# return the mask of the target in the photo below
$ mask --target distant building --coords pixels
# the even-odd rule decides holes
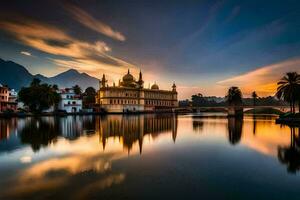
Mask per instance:
[[[76,95],[73,89],[71,88],[64,88],[66,89],[61,89],[60,88],[59,93],[61,97],[61,101],[59,102],[58,109],[60,110],[64,110],[68,113],[80,112],[82,109],[82,101],[80,97],[80,95]]]
[[[225,98],[223,97],[209,96],[205,97],[202,97],[206,100],[209,101],[213,101],[217,103],[225,102]]]
[[[16,111],[17,109],[17,105],[16,98],[14,101],[14,98],[11,98],[9,90],[10,89],[6,86],[4,86],[0,84],[0,112],[9,111]]]
[[[148,90],[143,87],[144,82],[142,78],[142,74],[140,71],[138,80],[136,81],[134,77],[131,75],[129,69],[127,74],[123,76],[122,81],[119,81],[118,87],[114,84],[111,86],[107,85],[107,80],[104,74],[100,83],[100,88],[97,93],[96,98],[96,103],[103,109],[108,112],[133,112],[140,111],[138,112],[147,111],[164,110],[168,109],[170,110],[175,107],[179,107],[178,106],[176,86],[174,83],[171,90],[160,90],[158,85],[156,83],[152,85]]]
[[[17,98],[18,94],[14,89],[10,89],[12,90],[9,90],[9,102],[17,102]]]

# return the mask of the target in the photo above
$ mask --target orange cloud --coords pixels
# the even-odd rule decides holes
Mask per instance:
[[[277,82],[285,73],[291,71],[295,71],[299,72],[300,70],[299,65],[300,67],[300,58],[289,59],[284,61],[269,65],[261,67],[255,70],[221,81],[216,83],[220,85],[229,87],[234,85],[240,87],[246,95],[254,91],[258,92],[260,96],[272,95],[276,92]]]
[[[125,41],[126,40],[125,36],[121,33],[112,29],[110,26],[94,18],[86,12],[80,8],[74,5],[68,4],[66,4],[65,9],[70,12],[74,18],[75,19],[80,23],[89,28],[97,32],[107,36],[114,39],[121,41]]]
[[[58,56],[63,56],[66,58],[50,59],[56,64],[64,68],[75,68],[83,72],[89,73],[94,76],[100,77],[104,71],[106,74],[113,76],[116,71],[125,73],[128,68],[133,68],[135,71],[135,66],[123,60],[110,55],[109,54],[112,50],[104,41],[97,41],[93,43],[79,40],[71,36],[64,31],[54,26],[23,17],[22,22],[18,21],[0,20],[0,25],[2,29],[10,33],[21,43],[46,53]]]

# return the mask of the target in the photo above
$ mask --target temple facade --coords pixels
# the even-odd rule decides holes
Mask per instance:
[[[171,90],[160,90],[158,85],[155,83],[149,89],[144,88],[144,83],[141,71],[139,74],[138,80],[135,79],[128,69],[127,74],[123,76],[122,81],[120,80],[117,86],[114,84],[111,86],[108,85],[104,73],[102,79],[99,83],[100,87],[97,93],[96,98],[96,103],[99,107],[107,112],[121,113],[132,112],[142,112],[162,110],[170,110],[178,106],[176,86],[174,82]]]

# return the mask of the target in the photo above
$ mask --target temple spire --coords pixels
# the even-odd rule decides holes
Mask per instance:
[[[139,78],[137,83],[139,84],[140,88],[143,88],[144,81],[143,81],[141,69],[139,73]]]
[[[172,89],[173,92],[176,92],[176,86],[175,82],[173,82]]]
[[[101,81],[101,87],[105,87],[106,85],[107,80],[106,79],[105,74],[103,74]]]

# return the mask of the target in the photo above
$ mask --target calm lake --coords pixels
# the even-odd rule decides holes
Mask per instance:
[[[23,198],[40,199],[185,199],[299,199],[300,195],[300,147],[299,128],[292,128],[275,124],[275,118],[271,116],[244,116],[244,119],[228,119],[220,113],[219,116],[183,115],[135,115],[81,116],[28,118],[14,119],[0,119],[0,199],[19,199]]]

